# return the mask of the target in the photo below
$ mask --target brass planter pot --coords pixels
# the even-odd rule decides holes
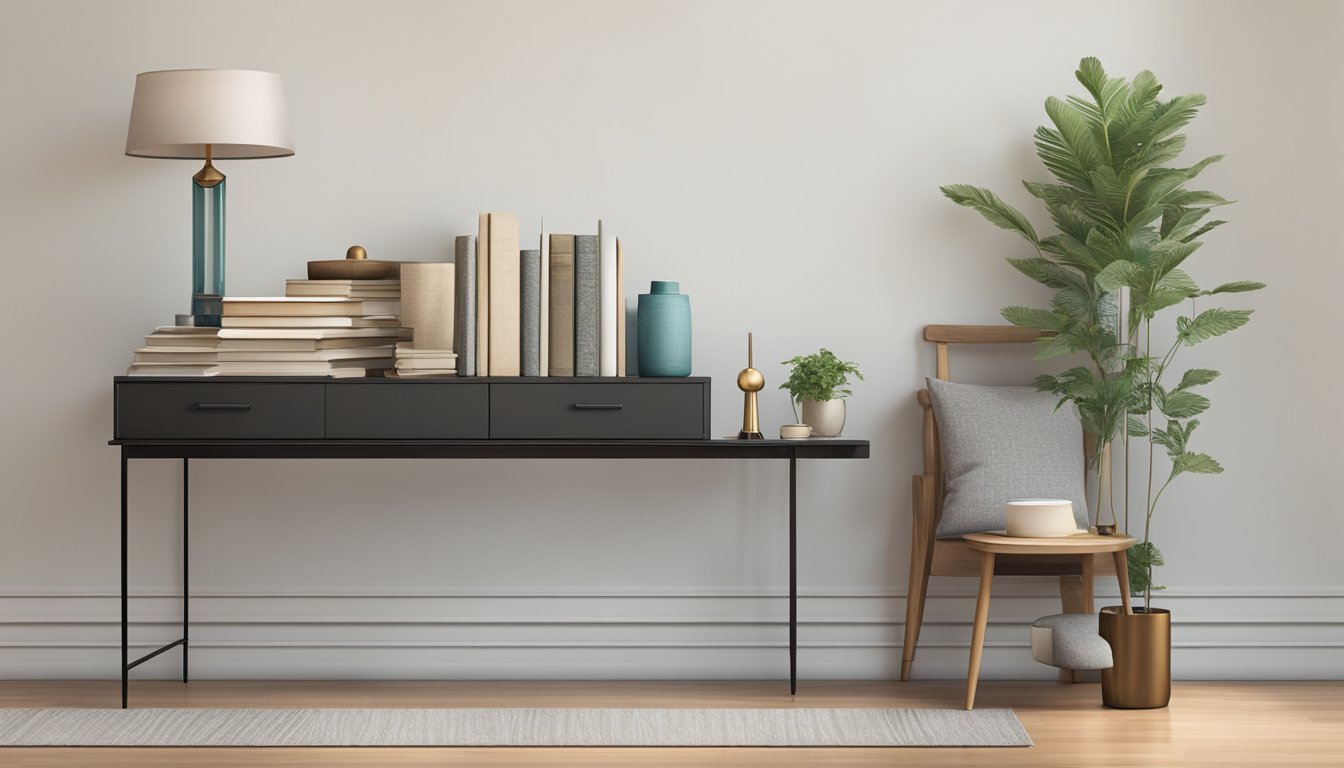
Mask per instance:
[[[1170,611],[1162,609],[1136,609],[1134,613],[1125,615],[1121,606],[1109,606],[1101,609],[1099,620],[1099,633],[1112,647],[1114,667],[1102,671],[1102,687],[1103,703],[1109,707],[1127,709],[1163,708],[1169,704],[1171,691],[1170,657],[1171,641]]]

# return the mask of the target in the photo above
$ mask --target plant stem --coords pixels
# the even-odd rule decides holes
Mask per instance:
[[[1152,437],[1153,401],[1153,370],[1150,357],[1151,345],[1151,318],[1144,318],[1145,335],[1144,356],[1149,359],[1149,364],[1145,366],[1148,385],[1147,390],[1147,425],[1149,433],[1148,446],[1147,499],[1144,532],[1144,543],[1146,547],[1151,546],[1150,537],[1150,529],[1153,510],[1152,497],[1154,454],[1155,449]],[[1145,587],[1144,608],[1146,612],[1151,603],[1152,566],[1148,564],[1148,578]]]

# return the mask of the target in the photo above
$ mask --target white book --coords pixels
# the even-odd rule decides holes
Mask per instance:
[[[395,315],[361,317],[313,316],[225,316],[221,318],[222,329],[249,328],[284,329],[289,328],[400,328],[400,321]]]
[[[297,375],[327,375],[339,370],[348,368],[361,370],[391,368],[394,361],[389,357],[384,358],[362,358],[346,360],[320,361],[234,361],[218,363],[222,375],[272,375],[276,376]]]
[[[126,376],[172,376],[201,377],[216,376],[222,374],[219,366],[215,364],[136,364],[129,367]]]
[[[156,333],[144,337],[147,346],[188,347],[199,349],[207,349],[215,347],[219,342],[217,334],[180,334]]]
[[[158,326],[154,329],[155,333],[168,334],[197,335],[212,335],[218,330],[213,327],[183,326]]]
[[[353,299],[329,296],[262,296],[258,297],[224,297],[222,301],[224,316],[375,316],[396,315],[400,313],[400,301],[380,299]]]
[[[599,281],[600,313],[599,338],[599,376],[617,376],[617,359],[616,346],[617,334],[616,311],[617,294],[616,265],[616,239],[613,231],[599,220],[598,225],[599,255]]]
[[[540,358],[539,377],[545,377],[549,376],[550,296],[550,237],[546,229],[543,218],[540,223],[540,250],[541,254],[540,273]]]
[[[214,349],[205,349],[198,347],[182,347],[148,346],[134,350],[133,364],[161,362],[192,363],[208,364],[215,362],[217,353]]]
[[[224,340],[255,339],[290,339],[319,340],[345,338],[375,338],[392,337],[397,335],[396,329],[384,328],[221,328],[218,335],[222,345]]]
[[[219,362],[284,362],[288,361],[299,362],[327,362],[350,359],[359,359],[363,360],[391,355],[391,346],[306,350],[222,350],[217,353]]]

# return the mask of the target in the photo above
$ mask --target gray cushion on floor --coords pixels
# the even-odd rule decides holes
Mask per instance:
[[[1113,664],[1112,650],[1108,642],[1098,634],[1099,617],[1095,614],[1058,614],[1039,618],[1033,624],[1033,641],[1041,628],[1047,630],[1052,634],[1049,642],[1052,649],[1052,659],[1048,663],[1059,668],[1085,670],[1110,668]],[[1034,643],[1033,652],[1037,651]],[[1038,661],[1045,661],[1037,656]]]
[[[1006,525],[1004,506],[1009,499],[1054,498],[1071,501],[1078,527],[1086,529],[1089,521],[1084,482],[1083,436],[1080,422],[1071,407],[1055,408],[1059,398],[1031,387],[981,386],[927,379],[940,438],[946,487],[944,502],[936,533],[939,538],[957,537],[967,533],[1004,529]]]

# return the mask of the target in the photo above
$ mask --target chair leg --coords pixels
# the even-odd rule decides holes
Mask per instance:
[[[932,552],[933,544],[932,513],[924,492],[924,477],[914,476],[912,486],[912,506],[913,516],[911,557],[908,584],[906,620],[900,680],[905,682],[909,680],[921,629],[932,562]]]
[[[909,577],[905,633],[903,647],[903,656],[900,679],[907,682],[910,678],[912,666],[922,626],[929,576],[928,550],[930,550],[929,542],[924,542],[923,548],[917,542],[912,549],[912,558]]]

